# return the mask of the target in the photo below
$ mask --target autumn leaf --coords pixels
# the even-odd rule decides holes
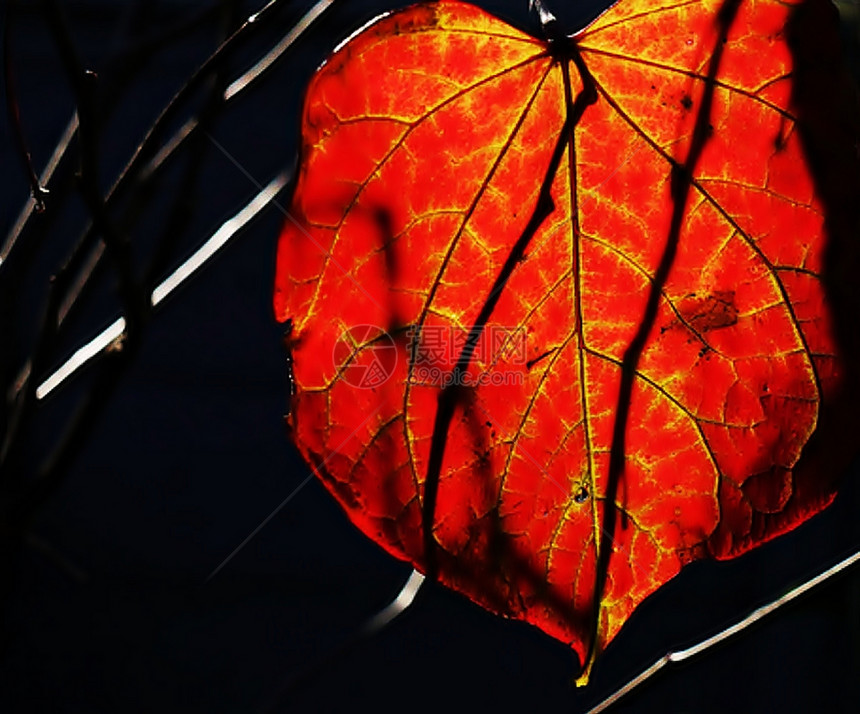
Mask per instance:
[[[384,548],[492,611],[532,623],[575,649],[586,671],[641,601],[696,558],[732,558],[795,526],[833,500],[837,461],[830,442],[810,438],[833,404],[842,404],[848,378],[825,278],[826,207],[799,130],[790,27],[797,8],[777,0],[623,0],[573,38],[548,25],[548,39],[536,39],[465,2],[425,3],[379,18],[341,46],[312,79],[305,100],[300,175],[278,249],[274,312],[288,324],[293,393],[289,426],[296,445],[357,526]],[[809,3],[817,27],[833,32],[826,3]]]

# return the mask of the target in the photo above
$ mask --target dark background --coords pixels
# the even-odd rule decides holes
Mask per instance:
[[[856,465],[833,506],[795,531],[733,562],[697,562],[642,604],[602,658],[586,691],[574,690],[575,661],[567,648],[527,625],[501,620],[440,587],[426,587],[413,607],[384,631],[345,650],[340,649],[401,587],[410,571],[356,531],[318,482],[312,480],[208,583],[205,578],[306,478],[308,471],[288,442],[283,424],[286,398],[285,357],[270,305],[275,246],[282,215],[271,205],[200,273],[155,312],[136,355],[52,497],[40,508],[24,542],[5,566],[0,659],[0,712],[97,712],[554,711],[582,712],[665,652],[696,643],[860,547],[860,479]],[[860,712],[860,569],[855,568],[690,663],[673,666],[616,706],[614,712]],[[151,48],[148,65],[117,83],[120,55],[215,2],[65,2],[72,37],[85,64],[99,75],[101,181],[106,189],[165,103],[218,44],[224,31],[260,5],[233,2],[160,48]],[[408,3],[340,0],[257,85],[217,114],[211,133],[261,185],[294,163],[302,87],[333,45],[380,11]],[[206,139],[197,156],[180,156],[159,180],[152,200],[128,228],[137,260],[146,258],[176,196],[193,208],[187,226],[170,239],[172,268],[257,193],[257,187]],[[74,100],[39,2],[4,6],[21,118],[37,171],[41,170],[74,109]],[[32,348],[47,292],[47,282],[84,227],[87,213],[74,195],[63,201],[60,181],[45,214],[34,217],[22,241],[45,237],[31,264],[20,270],[21,298],[3,305],[2,360],[18,367]],[[99,364],[83,371],[43,404],[26,434],[25,464],[49,455],[76,402],[93,386]],[[116,317],[120,310],[110,273],[104,275],[56,350],[54,365]],[[5,111],[0,138],[0,235],[5,235],[29,192]],[[282,37],[312,3],[287,2],[229,62],[229,78],[237,76]],[[549,3],[572,30],[600,10],[600,2]],[[535,32],[525,0],[478,3]],[[195,96],[173,127],[198,112],[203,100]],[[195,160],[201,168],[196,182],[184,184],[186,165]],[[59,176],[74,171],[74,151]]]

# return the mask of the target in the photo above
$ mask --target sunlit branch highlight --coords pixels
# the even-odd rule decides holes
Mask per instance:
[[[606,710],[641,684],[649,679],[667,664],[687,660],[738,634],[784,605],[796,599],[839,573],[860,562],[860,550],[832,567],[798,586],[779,598],[755,610],[745,618],[716,634],[689,648],[668,653],[653,663],[639,674],[587,712],[585,714],[598,714]]]
[[[151,303],[154,308],[180,285],[191,277],[208,261],[242,228],[266,206],[288,182],[288,175],[283,173],[277,176],[257,193],[251,201],[235,215],[223,223],[217,231],[181,265],[161,283],[156,287],[151,296]],[[124,318],[120,317],[89,342],[77,350],[65,363],[43,382],[39,386],[36,391],[36,399],[43,399],[85,364],[96,356],[122,335],[126,325]]]

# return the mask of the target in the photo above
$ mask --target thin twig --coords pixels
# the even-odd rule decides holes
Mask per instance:
[[[224,100],[228,101],[245,89],[262,76],[295,42],[334,2],[334,0],[319,0],[293,27],[283,38],[280,42],[252,67],[228,86],[224,93]]]
[[[347,639],[310,662],[299,672],[292,675],[269,700],[261,709],[261,714],[273,714],[284,710],[283,701],[287,696],[313,681],[315,677],[328,672],[333,664],[348,654],[368,638],[381,632],[412,605],[426,581],[425,576],[418,571],[413,569],[403,586],[390,603],[370,618]]]
[[[45,367],[43,363],[51,352],[56,340],[56,321],[65,277],[62,273],[52,279],[49,290],[47,304],[31,361],[32,367],[26,378],[16,386],[16,394],[10,400],[10,414],[0,448],[0,473],[4,478],[9,471],[8,464],[14,463],[19,451],[23,446],[23,441],[19,437],[28,421],[37,395],[35,382],[30,379],[30,374],[38,373]]]
[[[260,21],[271,15],[284,0],[269,0],[262,9],[250,17],[204,61],[168,103],[150,127],[145,136],[120,174],[109,191],[105,201],[108,206],[117,201],[130,186],[131,182],[153,153],[169,123],[174,119],[186,100],[215,72],[230,58],[230,53],[236,49],[259,29]],[[92,236],[92,232],[88,230],[81,242],[85,247]],[[83,248],[79,245],[76,252]]]
[[[588,711],[586,714],[598,714],[604,711],[653,676],[668,664],[680,662],[694,657],[741,632],[778,609],[859,562],[860,562],[860,549],[853,554],[825,571],[798,586],[779,598],[755,610],[745,618],[693,646],[686,649],[670,652],[659,659]]]
[[[362,628],[362,632],[366,635],[371,635],[380,631],[412,605],[419,591],[426,580],[425,575],[414,569],[399,593],[388,605],[368,620]]]
[[[207,577],[204,583],[210,582],[247,544],[285,507],[315,476],[319,477],[319,472],[332,457],[339,455],[340,449],[356,435],[383,407],[379,406],[365,417],[360,424],[356,427],[323,459],[317,465],[312,467],[310,472],[281,502],[274,510],[259,523],[239,545],[230,552]]]
[[[74,416],[70,419],[64,435],[55,449],[45,460],[33,484],[14,504],[13,513],[23,529],[35,511],[54,490],[71,467],[77,455],[86,443],[97,422],[97,418],[107,405],[127,366],[134,358],[140,345],[140,339],[132,341],[122,339],[127,333],[125,319],[121,317],[113,324],[115,336],[92,356],[100,355],[104,364],[97,376],[95,384],[85,394]],[[221,227],[201,250],[208,248],[210,256],[252,218],[258,214],[287,183],[287,176],[282,174],[276,178],[241,211]],[[196,262],[189,266],[193,257],[177,271],[182,271],[182,281],[194,273],[206,260]],[[152,295],[151,302],[153,308],[169,294],[171,290],[165,290],[159,295]]]
[[[77,112],[74,112],[67,124],[45,167],[39,177],[39,185],[44,186],[49,184],[58,166],[65,155],[78,129],[78,119]],[[0,266],[5,264],[30,218],[34,212],[40,212],[39,205],[36,199],[31,195],[20,211],[18,217],[9,232],[0,252]]]
[[[148,307],[135,283],[132,267],[129,245],[116,231],[102,202],[98,181],[98,121],[93,94],[95,75],[83,68],[62,11],[57,0],[43,0],[46,17],[76,99],[79,121],[80,169],[80,189],[95,225],[102,235],[119,277],[120,292],[126,312],[125,330],[127,343],[136,342],[141,325],[147,314]],[[56,341],[59,301],[67,285],[68,273],[62,269],[51,285],[50,295],[41,333],[30,361],[31,368],[18,393],[13,415],[0,451],[0,468],[7,474],[6,467],[15,460],[22,443],[19,437],[33,412],[36,395],[33,375],[39,375]]]
[[[77,271],[72,267],[83,261],[82,244],[95,234],[91,225],[86,230],[73,254],[64,267],[68,273],[77,275],[77,279],[71,282],[59,307],[57,318],[57,329],[62,328],[74,306],[78,304],[93,276],[102,264],[105,245],[99,241]],[[280,0],[271,0],[261,11],[251,17],[219,47],[213,55],[197,69],[192,77],[162,112],[156,122],[163,124],[170,120],[179,104],[190,91],[189,87],[193,82],[200,83],[219,70],[228,56],[227,51],[241,39],[240,32],[245,32]],[[191,118],[140,171],[139,181],[152,181],[179,147],[199,127],[199,118]],[[38,393],[45,396],[63,380],[55,380],[59,373],[73,364],[80,366],[92,358],[94,346],[96,355],[105,344],[102,338],[112,328],[108,328],[79,350],[53,375],[43,382]],[[273,59],[262,66],[258,62],[229,86],[239,86],[229,95],[231,100],[274,65]],[[106,207],[115,199],[118,188],[130,178],[135,158],[147,154],[142,144],[116,181],[104,201]],[[320,0],[299,22],[304,34],[331,4],[333,0]],[[19,395],[32,371],[32,364],[28,362],[20,372],[12,387],[12,396]],[[290,43],[283,39],[278,45],[280,58],[302,34],[289,31]],[[153,143],[158,135],[159,130],[154,124],[143,141]],[[154,264],[147,275],[151,279],[158,266]],[[221,60],[214,63],[213,58],[220,53]],[[67,376],[78,368],[72,367]],[[228,101],[225,90],[224,104]],[[270,51],[265,57],[272,57]]]
[[[229,51],[237,46],[260,20],[269,14],[281,0],[271,0],[259,12],[249,18],[197,69],[192,77],[174,97],[156,120],[132,158],[117,178],[104,201],[106,209],[113,204],[129,181],[137,176],[137,181],[151,181],[175,153],[176,149],[199,127],[198,118],[189,119],[175,135],[164,143],[164,148],[153,156],[149,162],[143,162],[147,155],[152,151],[165,125],[171,120],[186,97],[214,72],[218,71],[222,65],[229,57]],[[81,297],[92,276],[99,268],[103,259],[104,245],[100,242],[94,247],[90,256],[60,307],[58,328],[62,326]],[[237,87],[228,98],[233,99],[274,64],[272,59],[263,66],[257,63],[229,86]],[[312,24],[332,4],[333,0],[320,0],[298,23],[304,33]],[[95,235],[92,225],[84,233],[66,266],[81,263],[83,251]],[[280,57],[302,34],[290,31],[278,45]],[[23,384],[31,369],[27,364],[16,382],[19,386]],[[225,104],[228,99],[225,91]]]
[[[266,206],[288,182],[288,174],[280,174],[258,192],[251,201],[236,214],[222,224],[218,230],[202,244],[200,248],[154,289],[151,297],[152,307],[156,307],[171,293],[200,269],[242,228]],[[125,328],[124,318],[120,317],[103,330],[98,335],[75,351],[61,366],[39,385],[36,391],[36,399],[43,399],[86,364],[100,354],[122,334]]]
[[[31,196],[34,210],[41,212],[45,210],[44,200],[48,192],[43,187],[33,165],[20,117],[20,113],[11,48],[11,27],[13,23],[13,11],[14,3],[8,2],[5,7],[5,17],[3,39],[4,48],[3,57],[6,100],[8,114],[17,150],[25,169],[31,190]]]
[[[138,327],[146,317],[146,305],[140,294],[133,271],[129,242],[115,227],[102,200],[98,177],[98,144],[99,124],[94,95],[96,78],[95,73],[84,69],[61,8],[57,0],[43,0],[48,23],[59,51],[61,59],[76,100],[79,123],[78,139],[80,147],[80,188],[94,225],[102,237],[119,279],[119,288],[127,319],[128,339],[136,339]]]
[[[114,44],[123,49],[108,61],[111,73],[105,83],[105,98],[111,102],[106,107],[106,112],[113,107],[131,84],[131,79],[145,66],[155,53],[171,42],[177,40],[187,41],[189,32],[210,22],[219,8],[213,5],[202,9],[148,37],[128,48],[126,38],[116,37]],[[39,178],[41,186],[48,187],[58,166],[62,161],[78,131],[78,118],[75,112],[69,120],[63,133],[58,141],[46,166]],[[15,222],[8,232],[0,254],[0,265],[6,262],[33,214],[36,204],[32,196],[24,204]],[[54,197],[52,205],[57,203]]]
[[[207,147],[204,135],[198,132],[192,139],[189,144],[184,174],[177,189],[160,237],[157,241],[145,273],[144,283],[150,294],[155,283],[168,270],[171,254],[176,243],[175,236],[184,234],[193,217],[195,203],[192,199],[194,188],[197,184],[203,170],[205,154]],[[224,88],[227,83],[226,67],[222,67],[210,80],[203,106],[197,119],[198,124],[206,130],[211,128],[223,107]],[[220,33],[218,39],[219,46],[236,24],[238,9],[236,0],[222,0]]]

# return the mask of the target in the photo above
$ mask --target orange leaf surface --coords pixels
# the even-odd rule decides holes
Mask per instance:
[[[835,469],[823,466],[831,446],[809,441],[826,408],[844,393],[846,374],[825,284],[825,209],[798,130],[789,25],[796,8],[779,0],[623,0],[573,38],[536,39],[468,4],[450,1],[417,5],[378,19],[341,46],[311,80],[304,107],[302,164],[277,256],[275,313],[289,324],[293,394],[290,419],[293,441],[358,527],[384,548],[496,613],[525,620],[572,646],[585,663],[603,649],[640,602],[694,558],[731,558],[795,526],[832,501]],[[813,16],[832,29],[823,3],[813,3]]]

